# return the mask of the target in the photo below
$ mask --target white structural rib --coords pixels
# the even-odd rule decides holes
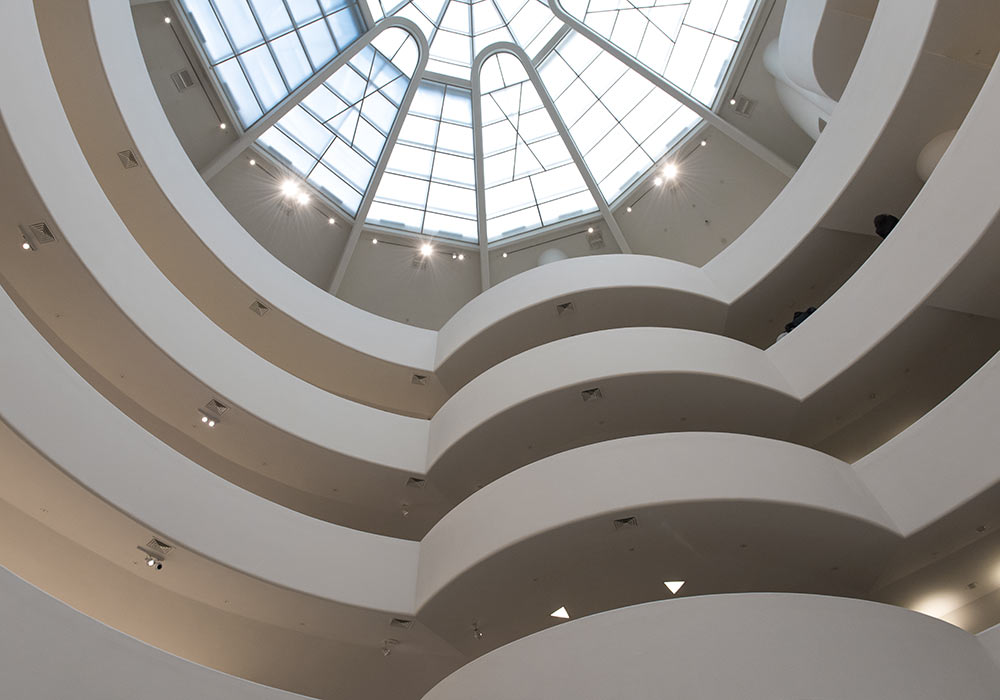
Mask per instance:
[[[480,254],[485,255],[486,237],[484,170],[482,151],[481,69],[487,58],[498,53],[510,53],[520,62],[575,164],[582,176],[606,224],[622,253],[631,253],[630,248],[605,198],[550,96],[525,51],[515,44],[501,41],[486,48],[475,59],[472,75],[473,93],[473,128],[477,153],[477,202],[479,206],[479,228]],[[484,290],[488,281],[484,278]]]
[[[771,150],[723,118],[711,109],[679,88],[570,14],[562,6],[560,0],[548,0],[548,6],[556,17],[640,74],[679,102],[693,111],[714,127],[789,178],[796,172],[796,168]]]
[[[385,144],[355,217],[350,233],[328,288],[329,293],[336,295],[359,239],[380,182],[410,106],[422,77],[429,58],[429,45],[421,30],[412,20],[399,17],[390,17],[380,21],[374,29],[364,35],[365,46],[380,32],[389,27],[399,27],[408,32],[418,44],[419,58]]]
[[[206,182],[211,179],[248,148],[269,129],[279,121],[294,107],[347,63],[385,29],[395,26],[404,29],[414,36],[421,48],[421,60],[426,63],[426,43],[422,34],[413,22],[404,18],[387,18],[358,38],[301,85],[290,93],[203,168],[199,173]],[[363,0],[358,5],[364,5]],[[420,63],[418,69],[423,67]]]
[[[480,69],[487,56],[479,56],[474,62],[472,70],[472,107],[473,129],[478,239],[482,291],[487,291],[491,287],[490,272],[490,264],[488,248],[487,225],[485,194],[485,180],[484,147],[482,131],[482,115]]]

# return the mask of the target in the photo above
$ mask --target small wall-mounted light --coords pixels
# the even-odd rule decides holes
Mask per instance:
[[[508,253],[504,252],[503,254],[502,252],[502,258],[506,259],[507,257],[508,259]]]
[[[630,213],[632,212],[632,208],[631,206],[627,206],[626,209],[626,213]]]
[[[329,225],[333,225],[336,223],[334,217],[329,217],[328,219],[328,223]]]
[[[423,243],[420,248],[420,252],[423,257],[426,257],[432,254],[434,249],[432,245],[428,243]]]
[[[679,170],[676,164],[672,163],[668,163],[664,165],[661,171],[663,178],[669,181],[675,179],[679,173]]]
[[[225,122],[221,122],[219,125],[220,130],[225,130],[227,129],[227,125]]]
[[[594,233],[594,228],[592,227],[588,227],[587,232],[588,233]]]
[[[169,25],[172,22],[171,17],[167,16],[165,17],[164,18],[164,23]]]
[[[659,176],[658,176],[654,178],[653,182],[654,186],[661,186],[663,183],[663,179]]]
[[[700,145],[703,147],[707,146],[708,144],[707,140],[701,140]]]
[[[371,241],[373,245],[377,245],[378,243],[378,239],[373,237]]]
[[[460,253],[458,255],[458,260],[460,261],[464,260],[464,254]]]
[[[249,165],[251,166],[255,166],[256,164],[256,160],[252,158],[250,159],[249,160]]]

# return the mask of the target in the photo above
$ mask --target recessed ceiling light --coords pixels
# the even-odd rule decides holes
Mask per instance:
[[[508,257],[508,253],[504,252],[503,254],[502,252],[502,258],[506,258],[505,259]]]
[[[167,17],[164,17],[164,21],[166,24],[170,24],[172,20],[171,19],[168,15]]]
[[[658,177],[654,178],[653,183],[656,187],[662,185],[663,181],[662,177],[656,176]]]
[[[685,583],[685,581],[663,581],[664,585],[670,590],[672,594],[676,594],[683,586]]]
[[[661,172],[663,176],[666,180],[673,180],[677,176],[679,171],[677,165],[673,163],[666,163]]]
[[[221,130],[225,130],[227,128],[227,124],[225,122],[221,122],[219,125],[219,127]]]
[[[425,257],[429,256],[433,251],[433,247],[429,243],[425,243],[421,245],[420,250],[421,255]]]
[[[626,209],[627,214],[632,212],[632,208],[633,207],[629,206]]]
[[[215,427],[216,423],[214,420],[209,419],[207,422],[208,427],[212,428]]]
[[[329,225],[333,225],[335,224],[335,220],[333,217],[329,217],[328,219],[328,223]]]
[[[594,232],[594,228],[592,227],[588,227],[587,231],[588,233],[592,233]]]
[[[730,99],[729,104],[734,106],[737,104],[737,100],[735,97]]]
[[[453,253],[452,255],[452,259],[456,259],[458,258],[457,254]]]
[[[300,192],[296,195],[296,199],[299,204],[303,206],[309,204],[310,198],[308,194],[304,192]]]
[[[702,140],[700,143],[701,146],[704,147],[708,145],[708,144],[707,140]]]
[[[464,261],[464,254],[459,253],[461,254],[458,255],[458,260],[462,261],[463,259]]]
[[[249,165],[251,166],[255,166],[256,164],[256,160],[251,158],[249,161]]]
[[[281,185],[281,190],[284,196],[291,198],[299,194],[299,187],[297,183],[292,180],[285,180]]]
[[[209,420],[210,419],[206,416],[202,416],[201,421],[203,423],[207,423]]]
[[[565,607],[560,607],[560,608],[551,613],[550,612],[550,617],[562,619],[569,619],[570,615]]]
[[[27,251],[27,250],[31,250],[31,245],[28,241],[24,241],[22,244],[21,248]]]
[[[371,242],[372,242],[373,245],[375,245],[378,243],[378,239],[377,238],[373,238]]]

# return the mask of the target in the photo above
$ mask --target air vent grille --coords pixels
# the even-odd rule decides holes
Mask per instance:
[[[139,163],[135,154],[132,150],[128,149],[116,153],[124,169],[129,169],[139,167]]]
[[[413,374],[411,378],[411,383],[415,385],[426,385],[428,381],[428,376],[419,374]]]
[[[596,230],[586,234],[588,245],[590,250],[597,250],[602,249],[606,246],[601,232]]]
[[[600,388],[592,388],[585,390],[581,391],[581,397],[584,402],[588,402],[601,400],[604,397]]]
[[[262,302],[258,300],[254,300],[254,301],[249,307],[253,312],[259,316],[265,315],[270,309],[267,305]]]
[[[733,107],[733,111],[737,114],[744,117],[750,117],[757,103],[743,95],[738,95],[735,97],[736,103]]]
[[[613,525],[615,530],[637,528],[638,524],[637,517],[631,516],[613,520]]]
[[[154,537],[146,544],[146,548],[155,553],[158,553],[164,556],[170,553],[174,547],[171,545],[159,539]]]
[[[413,619],[397,618],[392,618],[390,623],[390,627],[398,628],[403,629],[408,629],[412,627],[413,623]]]
[[[566,302],[557,304],[556,307],[557,315],[561,316],[565,314],[575,312],[575,307],[574,303],[570,301],[571,302]]]
[[[40,245],[51,243],[55,241],[55,237],[48,225],[44,222],[39,222],[29,226],[30,231],[36,243]]]
[[[426,484],[426,480],[421,478],[413,477],[407,478],[406,486],[413,488],[423,488]]]
[[[182,92],[188,88],[192,87],[195,83],[190,71],[186,69],[182,69],[170,74],[171,81],[178,92]]]

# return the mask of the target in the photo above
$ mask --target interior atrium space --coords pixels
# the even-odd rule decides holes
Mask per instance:
[[[986,0],[5,0],[0,25],[0,174],[0,699],[548,700],[1000,699],[1000,138],[1000,3]]]

